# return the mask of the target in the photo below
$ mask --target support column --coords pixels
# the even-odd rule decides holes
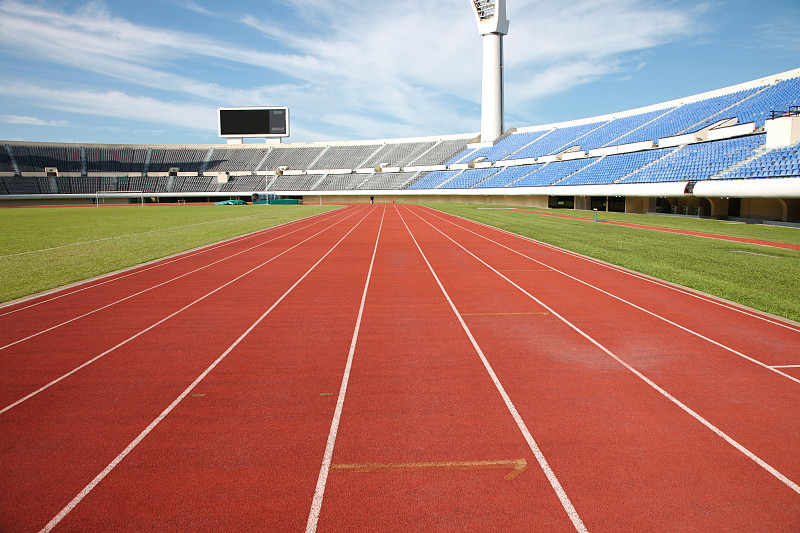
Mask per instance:
[[[483,36],[483,64],[482,99],[481,142],[492,142],[502,135],[504,131],[504,105],[503,96],[504,92],[503,59],[503,35],[498,33],[490,33]]]

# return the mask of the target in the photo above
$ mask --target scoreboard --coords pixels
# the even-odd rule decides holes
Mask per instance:
[[[218,132],[220,137],[237,138],[272,138],[289,136],[289,111],[287,107],[231,107],[218,109]]]

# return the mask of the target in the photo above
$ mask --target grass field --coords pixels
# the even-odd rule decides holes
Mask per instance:
[[[235,206],[149,206],[68,207],[25,209],[0,209],[0,301],[4,302],[135,265],[336,208],[336,206],[269,206],[257,205]]]
[[[649,275],[695,289],[800,322],[800,251],[702,238],[606,224],[497,209],[493,206],[454,204],[430,204],[430,207],[500,228]],[[757,225],[733,224],[717,220],[614,213],[600,213],[600,219],[800,245],[800,229]],[[522,210],[592,219],[593,213],[584,211],[545,210],[523,207]]]

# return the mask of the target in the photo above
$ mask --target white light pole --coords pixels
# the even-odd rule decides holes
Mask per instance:
[[[483,38],[482,116],[481,125],[481,143],[491,143],[504,133],[504,105],[503,68],[503,36],[508,34],[509,22],[506,17],[506,0],[470,0],[477,21],[479,33]]]

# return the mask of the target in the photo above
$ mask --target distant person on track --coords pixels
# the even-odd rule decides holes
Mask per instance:
[[[370,196],[370,204],[373,205],[374,205],[374,196]]]

